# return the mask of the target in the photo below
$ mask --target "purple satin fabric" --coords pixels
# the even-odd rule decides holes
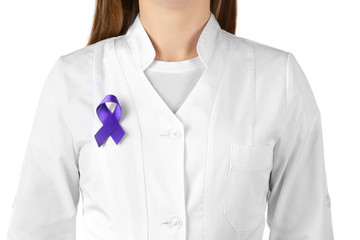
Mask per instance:
[[[95,135],[95,138],[99,147],[106,141],[110,135],[117,145],[124,135],[125,132],[119,123],[122,115],[122,110],[120,105],[116,97],[116,96],[110,94],[105,96],[101,103],[99,105],[96,110],[98,116],[103,125]],[[116,106],[112,114],[108,107],[107,109],[106,102],[112,102],[116,104]]]

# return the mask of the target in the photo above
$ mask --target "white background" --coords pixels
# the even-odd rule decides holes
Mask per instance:
[[[238,1],[238,22],[236,35],[263,43],[293,53],[302,67],[314,92],[322,117],[326,169],[330,194],[332,201],[332,211],[335,240],[360,239],[360,154],[360,37],[359,33],[360,7],[358,0],[344,0],[340,1],[330,0],[252,0],[250,1]],[[86,0],[71,0],[54,1],[44,0],[32,1],[19,0],[15,1],[1,1],[0,6],[0,130],[0,147],[1,151],[0,166],[0,239],[6,239],[6,230],[10,216],[23,157],[40,92],[51,66],[59,56],[76,50],[85,46],[90,32],[95,2]],[[78,211],[78,239],[83,239],[83,227],[81,211]],[[268,238],[269,229],[265,228],[264,240]],[[83,208],[80,200],[79,209]]]

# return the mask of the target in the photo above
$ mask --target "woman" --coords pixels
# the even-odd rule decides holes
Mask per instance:
[[[25,156],[8,235],[8,240],[75,240],[77,209],[80,193],[82,197],[82,213],[87,232],[87,240],[166,240],[170,239],[195,240],[261,240],[266,222],[270,226],[270,240],[328,240],[333,239],[330,203],[324,163],[320,113],[308,81],[292,53],[234,35],[236,18],[236,1],[120,1],[98,0],[91,36],[87,46],[59,57],[48,75],[38,106]]]

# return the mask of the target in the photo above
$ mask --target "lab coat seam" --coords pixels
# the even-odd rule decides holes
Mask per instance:
[[[256,109],[256,73],[256,61],[255,56],[256,58],[255,51],[255,47],[252,47],[252,61],[253,59],[252,64],[252,69],[253,85],[252,83],[253,89],[253,107],[252,112],[253,110],[252,123],[252,129],[251,144],[255,143],[254,142],[255,127]]]
[[[96,66],[97,54],[99,50],[100,52],[98,45],[100,44],[95,44],[94,47],[93,51],[92,64],[92,73],[91,77],[92,81],[92,95],[93,93],[92,100],[92,109],[95,110],[95,111],[93,111],[94,118],[95,120],[96,113],[96,106],[97,104],[95,103],[96,97],[95,98],[96,92],[96,87],[95,89],[96,83],[96,78],[97,74],[96,70],[97,70]],[[104,171],[104,166],[102,165],[100,167],[96,168],[96,177],[99,175],[101,170]],[[107,176],[102,175],[101,177],[102,181],[109,184],[109,182]],[[113,196],[113,195],[106,187],[105,192],[105,194]],[[110,227],[111,228],[114,238],[115,238],[114,226],[113,226],[112,222]],[[95,122],[94,120],[92,125],[94,131],[96,128],[96,120]],[[110,220],[110,218],[109,214],[105,212],[105,214]],[[105,207],[109,208],[109,206],[113,206],[109,204]],[[103,47],[103,43],[99,46]],[[99,161],[100,163],[98,164],[103,164],[101,163],[103,162]],[[113,200],[113,197],[109,198]],[[91,139],[94,140],[94,139],[95,138]],[[109,210],[106,211],[109,212]],[[85,220],[86,216],[84,219]]]
[[[280,126],[279,132],[276,140],[275,141],[275,145],[280,139],[280,137],[285,127],[285,125],[284,123],[286,119],[287,115],[287,98],[288,92],[287,94],[288,82],[288,67],[289,57],[290,53],[288,52],[287,51],[287,55],[285,63],[285,72],[284,77],[285,81],[284,98],[284,117],[283,122]],[[278,149],[279,148],[275,148],[274,153],[274,158],[275,160],[275,155],[277,155]]]
[[[74,138],[73,134],[70,129],[69,126],[68,118],[65,117],[67,116],[63,116],[64,124],[71,138],[71,144],[73,152],[75,159],[75,163],[78,169],[79,167],[79,153],[76,149],[74,142]],[[61,55],[58,60],[59,62],[58,72],[59,80],[64,80],[63,75],[62,63],[63,61],[63,55]],[[56,90],[56,93],[57,99],[58,101],[58,93]]]
[[[92,63],[92,97],[92,107],[93,111],[92,111],[94,119],[96,119],[96,111],[95,94],[95,89],[96,83],[95,85],[96,79],[95,81],[96,71],[96,55],[97,49],[95,45],[93,52]],[[92,127],[93,125],[93,129],[95,132],[96,126],[96,121],[93,121]]]
[[[204,178],[204,191],[203,208],[203,220],[204,230],[205,240],[207,240],[207,233],[206,216],[206,183],[207,166],[208,158],[208,151],[206,151],[205,163]],[[207,139],[207,150],[208,148],[209,136],[208,131],[209,133],[209,126],[208,124]]]
[[[109,197],[106,199],[108,204],[104,207],[107,210],[103,212],[107,219],[112,219],[111,210],[115,208],[115,204],[113,200],[115,197],[114,192],[110,190],[113,188],[113,183],[108,174],[102,174],[99,172],[108,172],[108,168],[109,168],[108,164],[102,161],[98,161],[100,165],[96,171],[96,176],[100,175],[101,179],[102,182],[103,180],[104,186],[104,194]],[[96,69],[97,52],[98,50],[101,54],[102,49],[99,47],[104,47],[101,45],[97,48],[95,48],[93,54],[94,52],[93,59],[93,77],[92,75],[93,83],[93,103],[94,105],[92,109],[96,109],[97,103],[95,103],[95,97],[96,91],[95,86],[97,85],[95,84],[97,73],[96,74],[97,67]],[[115,225],[115,221],[114,221],[109,220],[109,229],[111,230],[112,238],[112,239],[116,239],[116,230],[114,230],[118,227]],[[114,45],[114,38],[110,38],[106,41],[110,46],[110,47]],[[95,126],[96,122],[96,121],[94,121],[94,128],[97,127]],[[114,57],[116,61],[116,56],[114,56]],[[94,114],[96,114],[95,111]],[[112,187],[107,187],[110,186]]]
[[[208,124],[207,129],[207,144],[206,148],[207,148],[204,167],[204,189],[203,206],[203,220],[204,230],[205,240],[207,239],[207,235],[206,220],[206,183],[207,164],[208,158],[208,148],[209,136],[208,131],[209,133],[209,125],[211,124]],[[211,117],[213,107],[212,105],[208,119],[208,123],[209,122]],[[208,68],[207,63],[205,63],[206,71]],[[213,104],[214,105],[215,103],[215,99]],[[215,97],[216,99],[216,96]]]
[[[143,181],[145,193],[146,214],[146,219],[147,219],[146,223],[147,239],[149,239],[149,214],[148,201],[147,188],[145,172],[145,165],[143,153],[142,149],[143,147],[141,130],[138,111],[134,99],[125,74],[118,54],[117,47],[119,47],[115,44],[118,43],[114,38],[113,49],[115,52],[118,64],[119,64],[125,83],[128,89],[132,104],[136,113],[137,124],[138,124],[139,137],[138,141],[140,142],[141,146],[140,145],[141,156],[143,176]],[[128,48],[129,47],[127,42],[126,39],[123,39]],[[130,48],[128,52],[132,54]]]
[[[285,104],[284,102],[285,110],[285,114],[286,114],[288,110],[287,107],[288,90],[288,86],[289,72],[288,68],[289,66],[289,58],[290,54],[288,51],[287,56],[285,70],[285,88],[284,95],[285,99],[284,97]]]
[[[287,56],[285,62],[285,66],[284,83],[285,81],[284,90],[284,115],[282,123],[280,126],[280,128],[278,131],[278,135],[276,141],[277,143],[279,140],[280,136],[282,132],[285,127],[284,121],[285,123],[288,113],[288,100],[287,102],[288,94],[288,87],[289,71],[288,69],[290,52],[287,52]]]
[[[206,177],[208,162],[208,154],[210,150],[209,145],[209,132],[211,120],[214,112],[214,107],[220,94],[222,88],[225,83],[225,80],[224,75],[227,70],[229,66],[229,60],[227,60],[227,62],[223,72],[222,71],[221,79],[220,77],[221,81],[219,84],[219,88],[218,86],[213,103],[211,107],[210,112],[208,119],[207,134],[207,145],[205,169],[204,178],[204,182],[205,186],[204,191],[204,225],[205,239],[207,240],[207,236],[206,219],[205,215],[206,211],[206,203]],[[223,209],[222,213],[225,217],[227,220],[227,216],[225,214],[225,209],[226,196],[227,192],[225,188],[225,196],[223,204]],[[222,34],[218,39],[218,43],[220,41],[220,37],[222,38]],[[231,49],[233,42],[229,48],[230,49]],[[218,44],[216,44],[214,48],[215,49],[217,45]]]
[[[102,163],[97,159],[100,165],[96,170],[95,174],[97,178],[100,174],[101,174],[101,181],[104,182],[105,189],[104,190],[106,196],[112,196],[108,198],[109,203],[105,206],[104,205],[105,212],[104,210],[104,215],[106,215],[107,219],[111,218],[109,212],[110,214],[113,204],[113,193],[108,190],[110,189],[106,187],[109,183],[108,176],[104,175],[100,173],[101,171],[104,172],[104,163]],[[95,87],[96,77],[97,76],[96,67],[97,54],[101,45],[102,48],[105,44],[97,44],[98,42],[93,45],[93,47],[91,63],[92,64],[91,69],[92,94],[92,108],[90,109],[96,110],[96,106],[95,99],[96,91]],[[112,232],[113,239],[115,239],[115,235],[114,226],[113,222],[109,222],[109,229],[111,229],[111,234]],[[86,221],[87,217],[86,215],[86,211],[84,211],[83,214],[83,221],[85,227],[86,225]],[[94,131],[96,125],[96,121],[93,121],[93,122],[92,126]],[[105,40],[100,42],[107,43],[108,43],[109,39]],[[94,116],[94,120],[95,119],[96,112],[97,111],[93,112]],[[83,198],[83,202],[84,204],[84,200]]]

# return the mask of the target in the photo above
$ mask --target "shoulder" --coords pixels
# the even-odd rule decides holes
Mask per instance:
[[[60,77],[59,78],[63,85],[67,87],[68,91],[78,92],[91,87],[93,83],[94,71],[96,63],[95,61],[102,61],[103,56],[106,55],[106,49],[110,49],[114,41],[114,37],[104,39],[93,44],[82,47],[63,54],[59,56],[55,64],[59,67],[57,67]]]
[[[84,67],[88,66],[88,67],[92,66],[92,63],[96,52],[105,48],[113,44],[113,41],[114,37],[104,39],[97,42],[93,44],[82,47],[63,54],[59,58],[61,62],[61,65],[63,70],[68,69],[79,69],[79,67],[84,70]]]
[[[244,47],[248,49],[252,52],[253,56],[255,62],[259,67],[268,65],[273,67],[276,65],[280,67],[284,67],[285,66],[290,53],[288,50],[282,48],[276,47],[273,45],[252,39],[247,38],[240,36],[235,35],[224,30],[222,30],[224,38],[231,44],[231,51],[235,53],[241,51]]]
[[[91,102],[92,91],[93,87],[94,77],[95,55],[100,53],[100,56],[104,54],[104,48],[113,44],[113,38],[108,38],[89,45],[85,46],[60,55],[54,64],[47,81],[56,90],[63,100],[63,104],[66,104],[66,101],[70,99],[77,101],[81,98],[88,98],[80,101],[86,101]]]
[[[224,37],[229,43],[231,53],[236,55],[249,54],[247,59],[250,60],[249,64],[253,65],[254,75],[258,84],[261,85],[267,86],[267,91],[278,92],[280,91],[283,96],[286,96],[286,105],[301,103],[305,111],[310,115],[318,108],[309,82],[303,70],[293,52],[264,43],[232,34],[223,30]],[[247,52],[243,50],[247,48]]]
[[[241,36],[235,35],[224,30],[222,30],[222,34],[232,45],[234,49],[238,48],[243,45],[245,45],[253,49],[253,50],[257,56],[269,56],[274,57],[287,58],[289,51],[286,50],[282,48],[276,47],[273,45],[252,39],[246,38]]]
[[[265,82],[276,88],[276,87],[280,87],[281,89],[285,89],[286,83],[287,68],[289,56],[292,56],[291,52],[286,50],[269,44],[235,35],[224,30],[222,30],[222,34],[229,47],[229,55],[234,57],[235,64],[242,65],[246,62],[254,72],[257,82],[261,83]],[[240,61],[245,59],[247,61]],[[237,63],[237,59],[240,59]]]

